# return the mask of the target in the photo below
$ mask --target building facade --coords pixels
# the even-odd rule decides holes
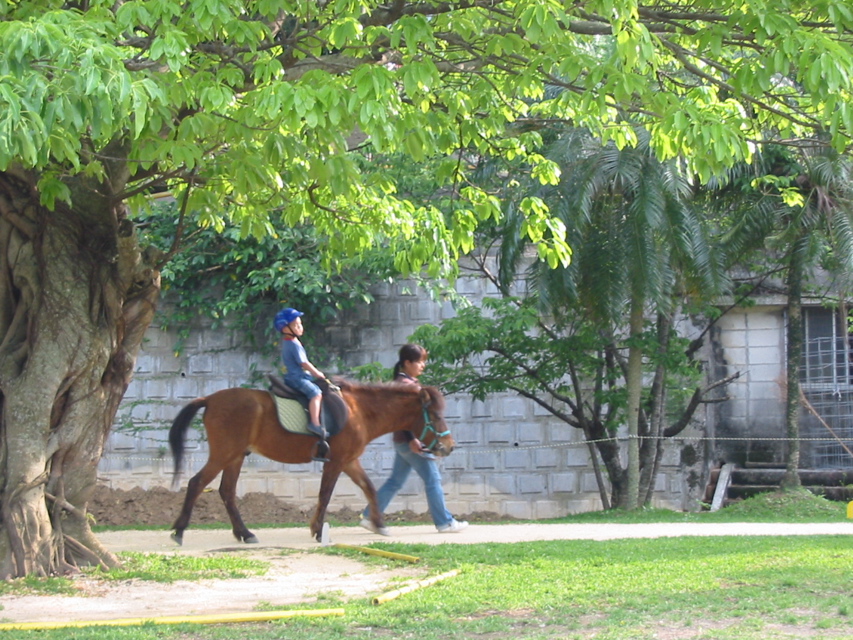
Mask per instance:
[[[785,427],[787,384],[787,310],[784,296],[779,295],[757,298],[752,306],[730,310],[718,320],[713,336],[713,361],[717,377],[739,371],[740,377],[727,388],[728,400],[718,406],[708,421],[708,434],[713,442],[712,456],[718,460],[742,466],[784,466],[790,446]],[[800,469],[843,470],[853,468],[853,363],[851,359],[850,321],[846,307],[821,305],[817,300],[806,300],[803,305],[804,355],[799,377],[802,394],[799,422]]]

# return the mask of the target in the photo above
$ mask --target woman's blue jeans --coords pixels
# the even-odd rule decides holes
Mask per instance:
[[[429,511],[436,527],[440,528],[451,523],[453,518],[446,507],[441,482],[440,472],[434,456],[430,454],[416,454],[411,451],[408,443],[393,443],[396,452],[391,474],[377,492],[378,506],[380,513],[384,513],[386,508],[405,483],[412,469],[421,477],[424,482]],[[369,517],[369,507],[362,512],[364,517]]]

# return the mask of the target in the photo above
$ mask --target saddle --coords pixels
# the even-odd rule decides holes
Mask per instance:
[[[290,387],[278,376],[274,374],[268,374],[269,391],[276,403],[279,420],[283,428],[294,433],[313,435],[306,428],[308,421],[308,400],[306,396]],[[339,388],[325,380],[315,380],[323,394],[321,409],[321,424],[328,433],[330,438],[341,431],[349,418],[349,409],[340,393]],[[300,408],[294,416],[294,407]]]

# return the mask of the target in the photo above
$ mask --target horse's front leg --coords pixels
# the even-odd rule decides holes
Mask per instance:
[[[237,506],[236,499],[237,493],[236,489],[237,483],[244,459],[243,455],[223,470],[219,489],[219,493],[231,521],[232,525],[232,532],[235,538],[240,541],[246,543],[258,543],[258,539],[246,526],[243,521]]]
[[[322,475],[317,507],[310,523],[310,530],[312,535],[318,542],[321,541],[322,531],[326,511],[336,484],[341,472],[340,465],[333,460],[325,464]]]
[[[377,495],[374,485],[367,475],[358,458],[345,465],[343,470],[363,492],[367,500],[369,509],[370,519],[373,526],[373,531],[382,535],[390,535],[390,533],[384,524],[384,515],[378,507]]]

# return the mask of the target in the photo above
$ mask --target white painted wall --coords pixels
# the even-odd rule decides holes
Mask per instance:
[[[719,344],[716,364],[728,373],[740,372],[741,376],[728,387],[729,401],[718,407],[714,433],[718,455],[728,462],[784,462],[785,443],[780,439],[784,436],[786,358],[784,306],[769,304],[733,310],[719,320],[716,338]]]

